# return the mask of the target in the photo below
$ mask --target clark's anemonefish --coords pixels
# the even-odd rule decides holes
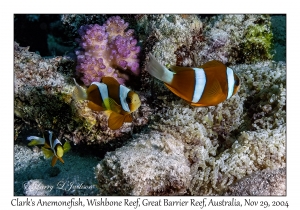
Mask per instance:
[[[27,145],[29,146],[38,145],[44,145],[42,148],[42,153],[43,151],[45,157],[47,158],[51,158],[52,156],[52,160],[51,163],[52,167],[56,164],[57,160],[60,160],[63,164],[64,162],[62,158],[63,154],[70,150],[71,147],[69,142],[67,141],[66,141],[63,146],[62,143],[56,138],[54,136],[52,131],[46,131],[43,133],[44,137],[44,138],[39,137],[35,136],[31,136],[27,137],[27,140],[31,142]]]
[[[157,61],[154,56],[150,54],[150,60],[147,66],[147,70],[151,75],[164,82],[167,87],[175,94],[186,101],[193,106],[213,106],[218,104],[229,98],[237,92],[240,86],[240,81],[239,77],[235,74],[231,68],[225,66],[222,62],[215,60],[210,61],[199,67],[194,68],[192,67],[186,67],[170,66],[171,71]]]
[[[118,129],[122,126],[124,122],[132,122],[132,117],[130,114],[135,111],[140,107],[141,103],[138,95],[134,92],[124,86],[119,84],[117,80],[112,77],[103,77],[101,82],[93,82],[87,90],[77,84],[76,80],[74,79],[76,86],[75,90],[73,93],[73,98],[80,100],[89,100],[88,107],[95,111],[103,111],[108,117],[108,125],[110,129],[114,130]]]

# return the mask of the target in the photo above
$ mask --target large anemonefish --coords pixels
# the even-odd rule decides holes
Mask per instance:
[[[151,75],[164,82],[168,89],[169,89],[175,94],[186,101],[190,104],[194,106],[213,106],[218,104],[229,98],[237,92],[240,86],[240,81],[239,77],[235,74],[231,68],[225,66],[222,62],[215,60],[210,61],[199,67],[194,68],[192,67],[186,67],[170,66],[171,71],[169,70],[158,62],[153,55],[150,54],[150,60],[147,66],[147,70]]]
[[[54,137],[53,139],[53,132],[51,131],[48,131],[44,132],[44,138],[39,137],[35,136],[31,136],[27,137],[27,140],[31,142],[27,145],[29,146],[38,145],[44,145],[42,148],[42,150],[46,158],[51,158],[52,156],[51,166],[53,167],[56,163],[58,158],[63,164],[64,162],[62,158],[63,154],[70,150],[71,147],[69,142],[67,141],[66,141],[63,146],[62,143],[56,138]]]
[[[77,84],[76,80],[74,79],[76,85],[76,89],[73,93],[73,97],[78,100],[89,100],[88,107],[95,111],[103,111],[108,117],[108,125],[110,129],[114,130],[118,129],[122,126],[124,122],[132,122],[132,118],[131,113],[135,111],[140,107],[141,103],[138,95],[134,92],[124,86],[119,84],[117,80],[112,77],[103,77],[101,82],[93,82],[87,90]]]

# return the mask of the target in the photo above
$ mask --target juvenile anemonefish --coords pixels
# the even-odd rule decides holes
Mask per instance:
[[[240,86],[240,81],[239,77],[235,74],[231,68],[225,66],[222,62],[215,60],[210,61],[199,67],[194,68],[192,67],[186,67],[170,66],[171,71],[169,70],[158,62],[153,55],[150,54],[150,60],[147,66],[147,70],[151,75],[164,82],[168,89],[169,89],[175,94],[186,101],[193,106],[213,106],[218,104],[229,98],[237,92]]]
[[[131,113],[137,110],[140,106],[141,102],[138,95],[134,92],[124,86],[119,84],[117,80],[112,77],[103,77],[101,82],[93,82],[87,90],[77,84],[76,80],[74,79],[76,86],[75,90],[73,93],[73,98],[80,100],[89,100],[88,107],[95,111],[103,111],[108,117],[108,125],[110,129],[114,130],[118,129],[122,126],[124,122],[132,122],[132,118]]]
[[[64,162],[62,158],[63,154],[70,150],[71,147],[69,142],[67,141],[66,141],[63,146],[62,144],[57,138],[53,138],[53,132],[51,131],[46,131],[44,134],[44,138],[39,137],[35,136],[30,136],[26,138],[28,139],[26,140],[31,141],[28,145],[28,146],[39,145],[44,145],[42,148],[42,150],[46,158],[52,158],[51,166],[53,167],[56,163],[58,158],[63,164]]]

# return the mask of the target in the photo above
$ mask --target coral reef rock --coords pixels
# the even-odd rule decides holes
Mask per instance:
[[[249,65],[244,64],[231,67],[241,76],[242,84],[240,91],[232,97],[216,106],[208,107],[192,107],[177,97],[156,86],[154,92],[158,95],[155,104],[159,104],[151,118],[149,128],[158,132],[157,141],[165,142],[165,138],[159,136],[168,135],[168,139],[173,139],[170,143],[183,145],[182,154],[187,162],[185,172],[186,180],[180,187],[180,193],[168,190],[170,186],[161,188],[160,193],[153,191],[153,186],[146,181],[139,181],[141,177],[151,177],[162,171],[155,172],[160,167],[167,173],[169,169],[166,164],[168,157],[163,157],[164,161],[144,161],[149,159],[149,156],[157,156],[157,150],[153,147],[145,149],[137,146],[150,138],[148,134],[133,138],[133,142],[106,156],[104,160],[97,166],[96,174],[103,195],[121,194],[126,195],[149,195],[156,194],[169,195],[180,194],[185,191],[187,195],[221,195],[230,186],[242,178],[265,169],[276,170],[286,166],[286,153],[285,149],[286,131],[286,65],[281,62],[262,62]],[[173,174],[178,174],[177,180],[182,180],[182,168],[175,167]],[[161,183],[170,183],[167,176],[159,176]],[[153,173],[152,175],[144,175],[145,171]],[[187,190],[181,189],[185,186]]]
[[[96,166],[96,174],[101,195],[181,195],[185,193],[190,181],[190,169],[187,160],[184,155],[184,147],[182,143],[170,135],[165,135],[161,133],[152,132],[149,134],[144,134],[140,135],[128,144],[113,152],[108,153],[102,161]]]
[[[279,168],[281,169],[271,170],[268,169],[256,172],[240,180],[236,183],[230,186],[227,191],[222,195],[231,196],[286,196],[286,168]]]

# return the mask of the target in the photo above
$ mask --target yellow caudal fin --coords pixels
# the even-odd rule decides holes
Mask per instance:
[[[56,163],[58,158],[55,156],[53,156],[51,163],[52,168]]]
[[[87,94],[85,89],[78,84],[74,78],[73,79],[74,81],[76,86],[72,94],[73,99],[76,100],[86,100],[87,98]]]
[[[108,125],[110,129],[115,130],[119,129],[123,124],[125,120],[125,116],[127,115],[122,115],[115,112],[111,112],[111,113],[108,120]]]
[[[27,140],[31,142],[27,145],[30,146],[37,145],[41,145],[45,143],[45,139],[40,137],[34,136],[31,136],[27,137]]]
[[[43,153],[46,158],[51,158],[54,154],[52,151],[44,147],[41,148]]]

